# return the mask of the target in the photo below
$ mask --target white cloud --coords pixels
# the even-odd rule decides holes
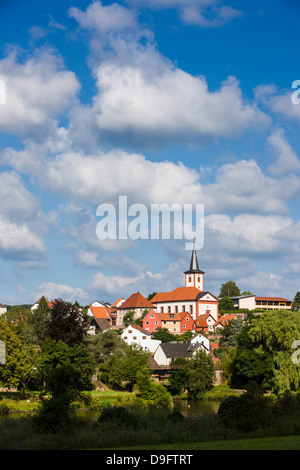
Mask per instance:
[[[256,100],[264,105],[273,113],[278,116],[291,121],[300,122],[300,105],[293,103],[292,98],[294,92],[296,91],[292,89],[292,81],[291,83],[291,90],[285,90],[281,91],[274,85],[261,85],[256,87],[255,92],[255,96]]]
[[[174,66],[163,58],[151,45],[150,46],[142,50],[132,49],[129,61],[103,61],[96,71],[98,92],[93,101],[93,109],[95,121],[102,136],[118,142],[148,145],[151,144],[157,146],[165,143],[188,142],[198,143],[221,137],[236,137],[248,129],[258,129],[270,125],[269,117],[258,109],[256,105],[243,99],[241,90],[237,81],[232,76],[225,81],[217,91],[210,91],[204,77],[195,77]]]
[[[72,103],[79,89],[79,83],[74,73],[65,69],[61,58],[50,50],[43,50],[37,52],[26,60],[19,61],[15,52],[0,61],[0,79],[6,83],[6,104],[0,107],[0,130],[25,137],[32,137],[38,140],[42,140],[47,136],[55,132],[57,125],[55,119],[65,111]]]
[[[292,174],[298,172],[300,169],[300,161],[298,157],[287,141],[285,137],[283,129],[277,129],[267,140],[267,141],[276,157],[275,161],[269,166],[270,173],[276,176],[283,176],[287,174]]]
[[[24,223],[19,223],[19,224],[12,222],[1,216],[0,217],[0,253],[4,258],[17,259],[35,259],[45,252],[46,248],[44,242],[37,234],[33,233],[30,227]]]
[[[74,17],[79,24],[81,28],[95,30],[100,34],[119,33],[125,30],[132,29],[137,27],[136,15],[134,11],[128,9],[117,3],[113,3],[104,7],[100,1],[95,1],[88,6],[85,12],[75,7],[71,7],[69,10],[69,16]]]
[[[155,9],[167,9],[174,8],[178,11],[181,18],[184,23],[196,25],[203,27],[219,27],[224,25],[234,18],[242,15],[242,12],[227,5],[222,5],[221,1],[215,0],[128,0],[129,4],[139,7],[147,6],[147,7]]]
[[[84,305],[88,304],[90,300],[88,294],[82,288],[78,287],[74,287],[67,285],[63,284],[59,284],[52,282],[48,281],[42,283],[37,287],[36,292],[31,295],[32,300],[34,301],[43,296],[47,297],[49,300],[60,299],[74,303],[76,300]]]

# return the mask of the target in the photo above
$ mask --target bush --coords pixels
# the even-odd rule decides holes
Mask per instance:
[[[226,399],[221,403],[218,412],[218,416],[223,425],[228,428],[236,429],[237,431],[248,432],[254,431],[259,428],[263,428],[272,424],[274,417],[274,405],[268,397],[253,395],[247,392],[239,397],[233,396]]]
[[[0,403],[0,415],[5,415],[9,414],[10,410],[10,408],[8,404],[3,400]]]

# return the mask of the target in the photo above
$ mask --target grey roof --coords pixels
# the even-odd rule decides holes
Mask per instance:
[[[199,268],[196,251],[194,247],[192,254],[190,265],[190,269],[187,271],[185,271],[185,274],[190,273],[199,273],[204,274],[204,271],[200,270]]]
[[[170,358],[187,357],[190,355],[189,350],[189,344],[187,343],[163,343],[160,345],[164,352],[166,356],[166,357]]]

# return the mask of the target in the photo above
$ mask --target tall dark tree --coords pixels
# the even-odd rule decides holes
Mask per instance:
[[[230,280],[231,281],[225,282],[227,283],[222,284],[220,291],[219,297],[221,298],[226,296],[228,297],[239,296],[240,294],[240,290],[238,287],[235,282]]]
[[[300,310],[300,292],[298,291],[295,296],[294,300],[292,304],[292,309],[295,310]]]
[[[56,341],[62,340],[63,341],[70,346],[81,343],[84,339],[86,330],[80,310],[77,306],[59,299],[56,299],[50,314],[50,318],[47,324],[46,333],[48,337]]]

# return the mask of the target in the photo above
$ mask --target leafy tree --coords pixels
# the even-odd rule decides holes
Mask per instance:
[[[173,395],[178,395],[182,393],[186,388],[187,379],[187,375],[186,371],[184,367],[189,359],[185,358],[178,358],[174,360],[171,375],[169,379],[169,384],[168,388],[169,392]]]
[[[130,324],[134,322],[135,312],[133,311],[129,311],[124,315],[123,319],[123,323],[125,327],[129,326]]]
[[[192,399],[200,399],[204,392],[212,388],[214,381],[214,367],[212,359],[210,355],[203,351],[197,351],[194,357],[193,357],[186,362],[185,368],[187,379],[186,387],[188,392],[188,396]]]
[[[20,339],[16,333],[10,329],[6,322],[0,319],[0,340],[4,342],[6,355],[4,364],[0,364],[0,380],[5,387],[16,388],[24,393],[27,385],[34,375],[35,373],[35,366],[36,354],[33,352],[29,353],[23,345]]]
[[[101,380],[112,388],[124,388],[124,384],[129,391],[132,391],[137,382],[137,376],[139,371],[143,369],[147,369],[150,376],[149,354],[136,345],[132,345],[127,348],[125,356],[121,358],[117,358],[116,356],[112,356],[104,365],[100,365],[99,369],[102,373],[101,376]]]
[[[42,407],[35,418],[35,422],[43,429],[47,431],[54,431],[64,430],[70,423],[75,411],[74,405],[74,401],[81,397],[80,387],[78,387],[81,381],[80,372],[76,366],[70,365],[59,365],[50,371],[44,392],[41,396],[41,401]]]
[[[147,300],[150,301],[151,301],[151,300],[157,293],[158,292],[153,292],[153,293],[148,295]]]
[[[56,299],[50,313],[50,318],[46,325],[46,336],[56,341],[62,340],[63,341],[70,346],[83,342],[86,330],[81,314],[80,310],[77,306],[59,299]]]
[[[174,341],[174,335],[170,333],[168,329],[159,327],[157,331],[155,332],[153,332],[152,337],[157,340],[161,340],[163,344],[171,341]]]
[[[147,368],[143,368],[138,372],[137,377],[137,385],[138,391],[136,395],[137,401],[138,403],[142,402],[143,405],[149,407],[171,407],[172,403],[172,397],[167,390],[162,384],[156,383],[149,376],[149,372]]]
[[[94,388],[91,380],[95,370],[95,366],[94,361],[88,353],[84,344],[76,344],[70,346],[62,340],[56,341],[49,338],[42,344],[41,355],[40,372],[47,386],[48,381],[52,374],[52,370],[58,367],[69,367],[75,370],[77,374],[78,382],[76,385],[76,390],[90,390]]]
[[[250,325],[242,331],[238,338],[235,356],[232,363],[233,380],[237,379],[245,384],[251,380],[255,380],[259,384],[269,387],[276,393],[292,390],[298,390],[300,382],[300,365],[292,363],[292,343],[299,338],[300,326],[300,317],[297,312],[277,311],[269,311],[252,319]]]
[[[44,296],[40,300],[38,307],[32,312],[29,322],[32,327],[34,337],[37,343],[37,344],[41,345],[43,341],[44,341],[46,337],[46,333],[47,323],[49,322],[51,309],[48,304]]]
[[[294,300],[292,304],[292,307],[293,311],[300,310],[300,292],[297,292],[295,296]]]
[[[234,310],[234,304],[232,299],[231,299],[227,296],[223,297],[222,297],[219,302],[219,308],[220,312],[225,311],[230,311]]]
[[[219,297],[221,298],[226,296],[228,297],[239,296],[240,294],[240,290],[238,287],[235,282],[230,280],[231,281],[225,282],[227,283],[222,284],[220,291]]]
[[[242,317],[237,317],[226,323],[221,331],[219,342],[219,351],[222,351],[222,349],[229,349],[236,346],[237,344],[237,340],[238,336],[244,327],[245,325],[245,321]]]
[[[120,336],[116,331],[110,329],[104,332],[100,332],[95,335],[88,338],[87,346],[88,350],[95,360],[97,364],[104,363],[113,355],[118,358],[122,358],[126,353],[128,347],[124,340]]]

